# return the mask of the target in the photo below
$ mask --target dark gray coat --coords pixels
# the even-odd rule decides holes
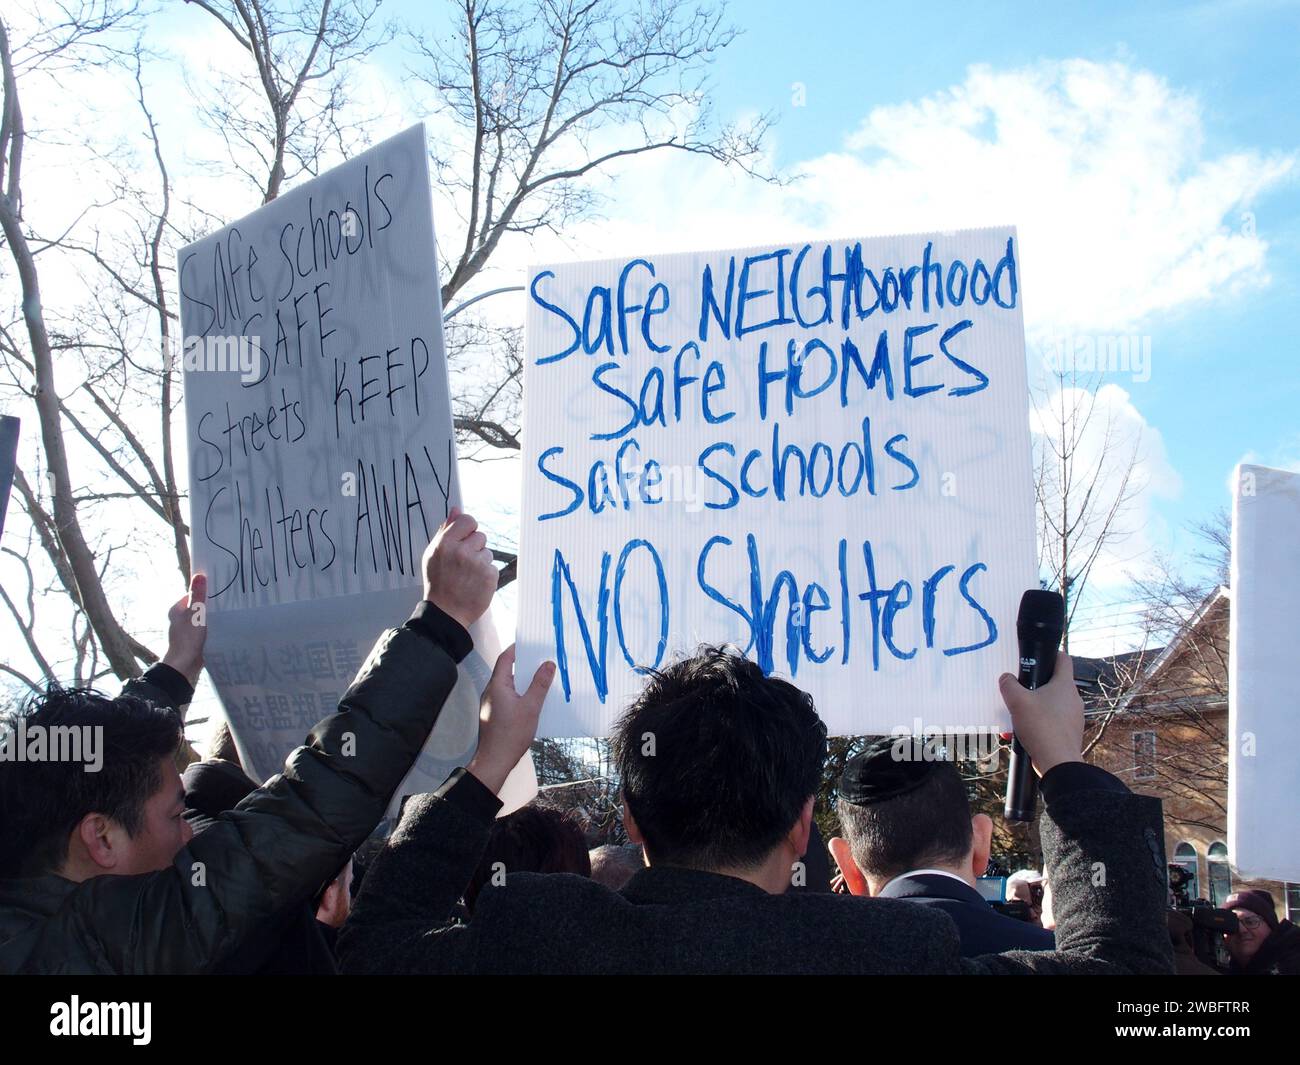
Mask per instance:
[[[618,894],[580,876],[507,873],[504,886],[483,888],[469,924],[453,924],[450,916],[480,857],[498,800],[463,769],[433,794],[412,799],[389,845],[370,869],[338,942],[344,972],[601,974],[632,973],[1172,973],[1172,957],[1166,930],[1163,839],[1160,801],[1132,794],[1111,775],[1076,762],[1044,777],[1043,841],[1058,921],[1056,950],[961,958],[958,931],[946,914],[914,902],[799,892],[773,896],[746,881],[696,870],[657,866],[640,872]]]

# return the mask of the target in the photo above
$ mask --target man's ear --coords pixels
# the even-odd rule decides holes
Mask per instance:
[[[125,833],[117,823],[104,815],[92,812],[84,816],[74,829],[70,843],[69,862],[74,860],[73,848],[79,849],[93,865],[106,871],[114,870],[124,858]]]
[[[993,823],[990,817],[982,812],[971,817],[972,832],[971,875],[976,879],[985,875],[988,866],[993,828]]]
[[[624,828],[630,842],[639,845],[644,845],[644,838],[641,833],[629,806],[624,799],[622,806],[623,814],[623,822]]]
[[[851,895],[858,896],[869,896],[870,892],[866,880],[853,860],[850,847],[847,841],[840,837],[832,837],[828,843],[829,849],[842,875]]]
[[[806,802],[799,816],[787,837],[797,859],[802,859],[806,854],[811,833],[811,828],[815,803],[815,797],[810,797]]]

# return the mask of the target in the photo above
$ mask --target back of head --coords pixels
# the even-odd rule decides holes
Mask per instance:
[[[809,696],[784,680],[764,676],[757,664],[722,648],[706,648],[651,675],[645,688],[616,725],[612,746],[626,804],[640,830],[650,862],[703,869],[746,868],[759,864],[796,823],[806,802],[816,792],[826,752],[826,731]]]
[[[193,821],[209,822],[216,819],[225,811],[232,809],[258,787],[236,763],[217,758],[213,760],[195,762],[187,766],[182,776],[186,796],[187,816]]]
[[[485,851],[464,896],[466,908],[472,911],[482,889],[497,877],[519,872],[550,873],[566,872],[590,877],[591,869],[585,838],[581,826],[573,815],[533,802],[494,822]]]
[[[220,760],[232,763],[242,769],[242,764],[234,738],[227,722],[223,721],[216,726],[209,743],[208,760]]]
[[[0,877],[35,876],[57,871],[66,859],[70,834],[87,814],[98,813],[118,823],[132,836],[141,830],[145,803],[162,785],[161,763],[174,755],[184,734],[179,713],[127,695],[112,699],[92,690],[52,687],[4,722],[9,750],[0,763]]]
[[[1019,884],[1033,885],[1043,881],[1043,876],[1039,871],[1028,868],[1015,871],[1008,876],[1006,882],[1006,889],[1009,894],[1014,891]]]
[[[955,866],[963,862],[971,850],[973,835],[970,806],[966,788],[954,763],[942,760],[928,764],[923,780],[898,795],[864,804],[850,802],[842,793],[837,807],[841,825],[856,865],[866,875],[883,881],[917,869]]]
[[[644,857],[640,847],[633,845],[621,845],[606,844],[590,850],[591,879],[615,892],[621,890],[626,884],[644,865]]]

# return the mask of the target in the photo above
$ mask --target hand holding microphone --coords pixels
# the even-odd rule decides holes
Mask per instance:
[[[1061,762],[1082,760],[1083,704],[1074,683],[1072,663],[1068,655],[1056,653],[1064,628],[1064,602],[1057,593],[1032,589],[1023,595],[1017,621],[1020,656],[1020,677],[1004,674],[999,680],[1001,693],[1012,717],[1015,736],[1009,768],[1005,815],[1008,820],[1028,821],[1034,818],[1037,789],[1035,770],[1040,777]]]

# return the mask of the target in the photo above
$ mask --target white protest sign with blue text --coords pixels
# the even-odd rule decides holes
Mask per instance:
[[[424,130],[419,125],[385,141],[180,252],[179,263],[194,566],[209,577],[207,665],[248,769],[259,780],[271,775],[316,722],[332,711],[382,630],[401,625],[420,596],[422,551],[459,497]],[[474,631],[476,649],[461,666],[461,679],[415,769],[397,794],[431,790],[473,750],[477,737],[478,698],[498,649],[489,618]]]
[[[1037,585],[1019,246],[1010,227],[641,257],[539,267],[530,272],[526,318],[525,452],[520,565],[519,670],[524,680],[548,657],[560,665],[541,723],[546,735],[604,734],[643,683],[642,672],[702,643],[736,645],[762,666],[809,691],[834,734],[887,733],[896,726],[965,729],[1008,724],[995,678],[1016,668],[1015,614],[1022,591]]]

